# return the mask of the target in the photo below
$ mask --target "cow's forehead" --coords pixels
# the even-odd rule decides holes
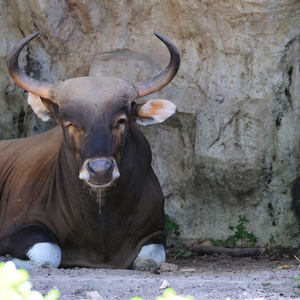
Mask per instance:
[[[63,105],[74,104],[86,107],[90,105],[94,107],[95,103],[98,106],[117,103],[121,100],[123,102],[128,102],[128,105],[137,98],[137,92],[133,84],[125,80],[112,77],[81,77],[79,78],[70,79],[59,84],[54,92],[55,102],[59,105]]]

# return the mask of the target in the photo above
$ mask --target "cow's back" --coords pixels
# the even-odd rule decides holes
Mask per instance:
[[[46,201],[49,194],[49,188],[55,167],[58,152],[62,143],[62,134],[60,126],[49,131],[32,137],[21,139],[0,141],[0,239],[15,228],[20,224],[28,222],[25,220],[34,220],[36,215],[40,214],[39,205],[44,201]]]

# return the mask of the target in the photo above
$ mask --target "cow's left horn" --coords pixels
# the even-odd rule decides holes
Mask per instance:
[[[176,47],[167,39],[161,35],[157,33],[154,34],[166,45],[169,50],[171,58],[169,63],[166,69],[159,74],[150,79],[138,82],[135,85],[136,88],[140,97],[142,97],[155,92],[163,87],[169,83],[175,76],[178,71],[180,64],[180,55]]]
[[[23,89],[31,93],[46,99],[50,99],[50,91],[53,85],[49,83],[36,80],[25,74],[19,67],[18,62],[18,58],[21,51],[24,47],[27,44],[41,32],[35,32],[22,40],[17,44],[9,54],[7,60],[7,65],[9,73],[13,80]]]

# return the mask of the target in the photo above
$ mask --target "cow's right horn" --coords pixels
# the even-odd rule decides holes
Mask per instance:
[[[27,44],[40,33],[39,31],[30,35],[19,42],[13,49],[9,54],[7,60],[7,65],[9,73],[12,79],[23,89],[31,93],[46,99],[50,99],[50,91],[53,85],[49,83],[36,80],[25,74],[19,67],[18,62],[18,58],[21,51],[24,47]]]
[[[169,50],[170,54],[170,61],[166,69],[157,75],[149,79],[142,81],[136,83],[135,86],[140,97],[148,95],[157,91],[166,85],[174,78],[178,71],[180,64],[180,55],[176,47],[167,39],[161,35],[157,33],[154,34],[166,45]]]

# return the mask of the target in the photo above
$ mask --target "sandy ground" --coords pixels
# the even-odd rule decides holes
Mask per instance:
[[[92,299],[96,300],[102,298],[92,297],[89,293],[95,291],[94,295],[100,295],[105,300],[128,300],[132,297],[139,296],[151,300],[162,294],[164,290],[160,288],[164,281],[168,282],[169,286],[176,290],[178,294],[194,296],[195,300],[202,299],[222,299],[226,300],[243,299],[300,299],[300,270],[299,263],[293,255],[284,253],[278,254],[267,254],[257,257],[235,258],[223,255],[200,256],[189,259],[175,259],[168,256],[166,268],[170,266],[179,269],[174,271],[161,270],[159,274],[129,270],[91,269],[80,268],[70,269],[37,269],[30,272],[30,279],[35,289],[45,294],[52,288],[57,288],[60,292],[60,300],[75,300]]]

